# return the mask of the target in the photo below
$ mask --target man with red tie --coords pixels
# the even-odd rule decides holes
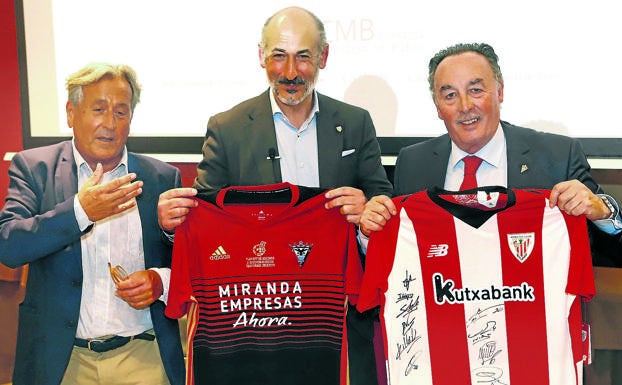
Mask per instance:
[[[620,265],[619,247],[613,247],[608,251],[605,244],[613,246],[607,234],[619,234],[621,227],[618,206],[614,199],[606,195],[590,174],[590,166],[578,141],[565,136],[541,132],[513,125],[501,119],[501,106],[504,96],[504,83],[496,54],[490,44],[456,44],[438,52],[429,62],[429,85],[438,116],[446,126],[447,134],[403,148],[399,153],[394,174],[394,192],[396,196],[414,194],[406,200],[396,200],[400,205],[422,195],[414,193],[435,187],[451,191],[498,185],[512,189],[544,189],[551,190],[549,204],[573,216],[586,215],[592,238],[592,263],[596,265]],[[367,272],[387,272],[374,266],[374,261],[393,258],[392,252],[383,247],[382,239],[395,232],[408,212],[393,219],[398,213],[395,203],[385,196],[375,196],[368,202],[360,221],[361,230],[365,233],[387,229],[371,237],[367,259]],[[416,253],[406,253],[408,272],[412,272],[416,263],[429,263],[453,260],[444,256],[445,250],[436,248],[419,258]],[[446,237],[453,229],[443,225],[438,216],[431,215],[420,229]],[[569,278],[578,279],[582,275],[569,271]],[[382,248],[382,258],[373,258],[378,248]],[[454,346],[441,345],[443,350],[454,351]],[[419,244],[408,238],[416,251]],[[418,207],[414,210],[419,216],[422,210]],[[559,263],[553,271],[562,271]],[[415,278],[413,282],[430,282]],[[395,286],[396,280],[387,279],[391,283]],[[446,245],[435,243],[437,247]]]
[[[439,118],[444,121],[447,131],[445,135],[403,148],[398,155],[394,176],[394,194],[398,196],[412,193],[436,186],[449,190],[453,190],[496,185],[513,188],[551,189],[550,204],[573,216],[584,215],[603,232],[611,234],[619,233],[622,228],[617,204],[613,198],[605,194],[590,174],[590,167],[578,141],[565,136],[541,132],[513,125],[500,119],[504,90],[504,83],[497,56],[492,47],[486,43],[456,44],[438,52],[429,62],[429,85]],[[377,196],[369,200],[360,223],[364,232],[379,231],[396,211],[389,197]],[[466,177],[468,186],[462,186],[465,173],[465,157],[478,157],[481,164],[474,165],[475,172]]]

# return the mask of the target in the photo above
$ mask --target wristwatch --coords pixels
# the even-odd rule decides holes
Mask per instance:
[[[608,220],[614,219],[617,215],[617,211],[616,207],[611,201],[608,195],[600,195],[601,200],[602,200],[609,209],[611,213],[609,217],[604,219],[610,219]]]

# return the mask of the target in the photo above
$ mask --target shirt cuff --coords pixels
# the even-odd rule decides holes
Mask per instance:
[[[77,193],[74,197],[74,211],[77,223],[78,223],[79,229],[83,232],[90,226],[95,222],[91,221],[79,202]]]
[[[162,282],[163,289],[163,293],[158,299],[166,305],[168,300],[169,288],[171,269],[163,267],[164,268],[151,268],[148,270],[152,270],[159,274]]]
[[[162,231],[168,240],[172,243],[174,242],[175,233],[171,233],[165,230],[162,230]]]
[[[609,219],[605,219],[597,220],[593,221],[594,225],[604,232],[608,234],[616,234],[622,231],[622,218],[620,215],[619,205],[614,198],[606,194],[597,194],[598,197],[607,199],[610,202],[614,209],[614,216]]]
[[[357,226],[357,240],[359,243],[361,251],[365,256],[368,245],[369,239],[369,237],[364,234],[361,230],[359,226]]]

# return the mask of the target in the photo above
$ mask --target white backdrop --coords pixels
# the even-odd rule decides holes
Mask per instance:
[[[321,73],[317,89],[322,93],[366,107],[371,111],[379,136],[435,136],[445,131],[429,96],[427,80],[427,62],[440,49],[457,42],[489,42],[498,53],[505,80],[505,97],[501,118],[514,123],[577,137],[622,137],[622,120],[616,117],[621,108],[622,68],[617,51],[620,47],[620,7],[615,1],[571,2],[551,0],[525,0],[517,2],[447,0],[423,2],[355,0],[323,1],[300,0],[296,3],[313,11],[325,22],[330,49],[327,67]],[[292,3],[281,0],[261,1],[149,0],[23,0],[24,9],[31,131],[33,136],[69,135],[64,110],[66,95],[64,84],[66,76],[91,61],[123,62],[134,67],[143,86],[142,101],[137,108],[132,126],[133,136],[202,136],[209,117],[265,90],[268,84],[258,61],[257,46],[264,21],[273,12]]]

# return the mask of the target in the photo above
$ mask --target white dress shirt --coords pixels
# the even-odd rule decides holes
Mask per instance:
[[[313,107],[309,115],[299,129],[292,125],[279,107],[275,100],[273,91],[269,92],[275,127],[281,171],[282,181],[297,185],[311,187],[319,187],[318,145],[317,136],[316,114],[319,110],[316,91],[313,91]]]
[[[500,125],[495,134],[491,139],[484,147],[474,154],[470,154],[458,148],[452,141],[451,146],[451,151],[447,168],[444,189],[451,191],[458,191],[463,180],[464,172],[464,162],[461,160],[466,156],[471,155],[475,155],[483,159],[476,173],[476,178],[479,186],[493,186],[491,185],[507,186],[507,167],[506,144],[505,137]]]
[[[92,224],[94,228],[81,238],[83,278],[81,305],[76,337],[87,339],[111,335],[132,336],[153,328],[149,307],[137,311],[115,295],[115,286],[109,274],[108,261],[114,266],[120,265],[130,274],[135,271],[145,270],[141,222],[137,206],[114,216],[93,223],[89,220],[76,195],[74,199],[74,208],[79,226],[83,230]],[[78,173],[78,188],[81,188],[93,172],[77,150],[74,142],[73,147]],[[121,161],[114,169],[104,174],[102,184],[127,174],[127,151],[125,148]]]
[[[458,191],[464,175],[464,162],[461,160],[468,155],[474,155],[484,159],[476,173],[476,178],[479,186],[492,186],[496,185],[500,186],[507,187],[507,150],[504,132],[500,123],[495,134],[487,144],[474,154],[470,154],[460,149],[452,140],[450,157],[447,167],[445,184],[444,189],[452,191]],[[620,232],[622,228],[622,221],[618,210],[616,217],[612,219],[605,219],[593,221],[596,226],[604,232],[610,234],[614,234]],[[599,197],[606,196],[613,205],[617,208],[617,203],[613,198],[605,194],[598,194]]]

